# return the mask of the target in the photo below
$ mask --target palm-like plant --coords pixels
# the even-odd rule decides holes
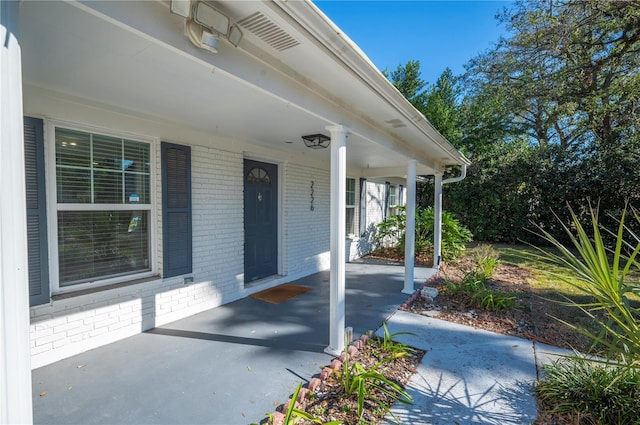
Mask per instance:
[[[637,258],[640,248],[640,238],[625,225],[627,207],[623,210],[616,233],[604,229],[605,232],[615,237],[616,242],[613,250],[608,250],[602,236],[597,210],[590,205],[592,235],[589,235],[578,219],[574,212],[570,207],[572,230],[562,222],[562,226],[572,242],[573,250],[566,247],[553,236],[538,225],[536,234],[554,246],[560,253],[556,253],[535,247],[541,253],[537,257],[566,267],[573,272],[582,284],[578,284],[561,275],[557,276],[581,292],[589,296],[593,301],[585,303],[578,303],[568,299],[567,304],[577,306],[592,319],[602,331],[597,334],[563,321],[566,325],[588,337],[596,344],[600,344],[609,349],[609,360],[616,360],[629,367],[640,368],[640,309],[632,306],[627,295],[631,293],[640,294],[640,285],[629,282],[628,275],[632,268],[640,268]],[[629,208],[636,221],[640,224],[640,216],[637,210]],[[604,315],[595,313],[604,311]]]
[[[379,370],[384,364],[404,356],[402,353],[393,353],[388,357],[382,360],[367,370],[360,362],[350,362],[348,351],[345,349],[345,360],[341,370],[334,371],[347,396],[357,394],[357,414],[360,419],[364,411],[364,404],[366,400],[373,402],[392,416],[397,420],[385,402],[374,395],[376,391],[385,395],[393,400],[407,404],[413,404],[413,398],[402,386],[386,377]]]

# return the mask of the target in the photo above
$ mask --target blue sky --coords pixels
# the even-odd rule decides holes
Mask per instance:
[[[464,73],[464,64],[471,58],[493,46],[505,31],[504,26],[494,19],[496,13],[510,3],[503,1],[434,1],[418,0],[404,1],[382,0],[373,1],[359,0],[314,0],[315,4],[362,49],[380,71],[387,68],[391,71],[396,69],[399,64],[405,64],[410,60],[420,60],[421,78],[430,83],[434,83],[447,66],[457,75]]]

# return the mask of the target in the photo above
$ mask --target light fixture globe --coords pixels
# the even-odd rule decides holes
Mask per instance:
[[[302,136],[305,146],[312,149],[322,149],[327,148],[330,144],[330,137],[322,134],[313,134],[311,135]]]

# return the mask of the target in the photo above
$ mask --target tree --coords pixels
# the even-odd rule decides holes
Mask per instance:
[[[385,70],[383,73],[409,102],[417,109],[424,113],[425,98],[424,97],[424,90],[428,83],[420,78],[420,63],[417,61],[408,61],[406,65],[398,65],[395,71],[389,72]]]
[[[615,141],[629,126],[638,128],[638,108],[640,88],[640,0],[621,1],[599,0],[542,2],[522,0],[499,16],[513,36],[501,40],[495,49],[472,60],[469,65],[467,75],[475,90],[490,92],[504,99],[513,115],[512,131],[528,135],[542,147],[555,143],[566,149],[572,146]]]
[[[461,125],[460,104],[459,105],[461,90],[458,83],[458,78],[453,75],[451,69],[446,68],[434,85],[430,85],[426,91],[424,97],[424,108],[422,111],[431,124],[450,142],[455,146],[459,147],[462,135]]]

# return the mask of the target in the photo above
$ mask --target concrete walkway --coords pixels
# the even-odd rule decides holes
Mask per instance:
[[[412,377],[409,387],[410,393],[414,399],[414,405],[397,404],[392,410],[402,424],[516,425],[531,424],[536,419],[537,407],[532,392],[532,384],[536,381],[540,364],[557,358],[556,354],[569,352],[557,348],[515,337],[503,335],[420,315],[399,311],[388,320],[389,332],[410,332],[415,335],[399,335],[396,340],[427,351],[417,373]]]

